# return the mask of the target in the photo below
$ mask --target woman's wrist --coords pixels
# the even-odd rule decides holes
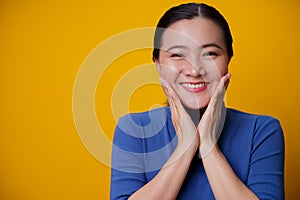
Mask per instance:
[[[178,154],[189,154],[193,155],[198,151],[199,145],[199,138],[198,138],[195,136],[196,137],[192,140],[188,141],[178,141],[177,148],[176,146],[175,152]]]
[[[209,157],[211,157],[220,151],[220,150],[217,143],[213,143],[215,144],[211,144],[204,147],[203,146],[201,147],[200,145],[199,150],[199,158],[201,158],[203,160]]]

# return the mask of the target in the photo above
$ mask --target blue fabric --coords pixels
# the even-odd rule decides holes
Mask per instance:
[[[269,116],[255,115],[242,112],[232,109],[227,109],[224,127],[218,142],[219,147],[227,159],[232,168],[241,181],[245,184],[261,199],[284,199],[284,142],[283,133],[279,121]],[[176,133],[173,126],[169,107],[165,107],[145,112],[126,115],[122,117],[119,121],[115,131],[112,156],[111,183],[110,198],[114,200],[126,199],[132,194],[152,179],[160,170],[174,150],[177,144],[177,140]],[[195,156],[177,198],[185,200],[202,199],[208,200],[215,199],[203,167],[202,160]]]

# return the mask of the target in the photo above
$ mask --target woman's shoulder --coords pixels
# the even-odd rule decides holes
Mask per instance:
[[[254,134],[254,136],[259,136],[277,133],[282,134],[282,130],[281,125],[278,119],[272,116],[264,114],[255,114],[243,111],[230,108],[229,109],[228,107],[227,112],[228,119],[230,126],[235,126],[242,127],[242,129],[245,129],[252,130]]]
[[[278,122],[280,121],[276,118],[272,116],[264,114],[258,114],[247,112],[240,110],[239,110],[232,108],[227,108],[227,115],[231,116],[230,117],[230,118],[234,118],[235,120],[242,121],[255,121],[259,122],[270,121]]]
[[[161,108],[157,108],[142,112],[135,112],[124,115],[120,117],[117,125],[117,130],[121,130],[126,133],[132,136],[140,138],[150,137],[155,135],[161,131],[166,125],[169,120],[170,112],[169,107],[159,107]]]
[[[170,115],[170,110],[168,106],[163,107],[155,108],[150,110],[139,112],[135,112],[129,113],[124,115],[119,118],[119,124],[121,121],[121,123],[125,121],[128,122],[134,123],[141,126],[145,126],[152,122],[157,121],[165,120],[168,118],[166,117]]]

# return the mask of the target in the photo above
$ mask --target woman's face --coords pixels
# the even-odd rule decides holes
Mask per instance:
[[[156,63],[160,76],[167,80],[173,88],[184,105],[190,108],[195,109],[203,108],[207,106],[211,96],[221,77],[227,73],[228,69],[228,58],[221,28],[211,20],[199,17],[197,17],[190,20],[181,20],[174,23],[165,30],[162,36],[162,45],[160,49],[159,58]]]

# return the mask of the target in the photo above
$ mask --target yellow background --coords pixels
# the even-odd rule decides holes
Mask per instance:
[[[155,26],[160,16],[170,7],[185,2],[176,0],[152,1],[133,0],[129,1],[97,1],[93,0],[81,1],[68,1],[46,0],[42,1],[20,0],[0,1],[0,81],[1,92],[0,131],[0,199],[5,200],[102,199],[109,199],[109,168],[98,161],[86,150],[79,137],[74,124],[72,112],[72,91],[77,72],[85,58],[95,46],[115,34],[134,28]],[[228,106],[255,113],[264,113],[274,116],[280,120],[285,133],[286,147],[285,177],[286,195],[288,200],[299,199],[300,161],[299,145],[300,137],[300,100],[299,79],[300,67],[299,63],[300,31],[300,2],[296,0],[272,0],[233,1],[207,0],[206,3],[214,5],[228,20],[233,34],[235,55],[230,65],[232,77],[226,100]],[[112,137],[115,124],[111,113],[110,102],[111,88],[121,76],[134,66],[151,62],[151,50],[132,52],[115,61],[101,80],[96,95],[96,108],[99,121],[106,125],[103,128],[108,138]],[[128,101],[129,111],[138,111],[148,109],[154,104],[164,102],[164,97],[159,87],[151,84],[138,89]],[[100,98],[99,92],[106,98]]]

